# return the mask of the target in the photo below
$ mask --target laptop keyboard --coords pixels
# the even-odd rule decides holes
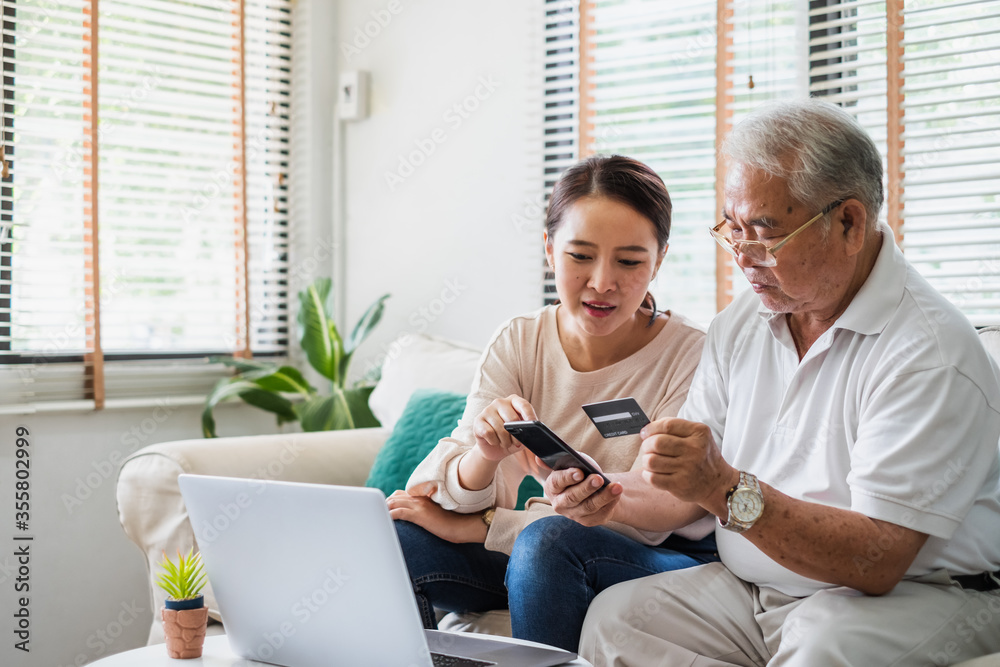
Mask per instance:
[[[431,656],[434,667],[486,667],[498,664],[490,661],[483,661],[455,656],[431,652]]]

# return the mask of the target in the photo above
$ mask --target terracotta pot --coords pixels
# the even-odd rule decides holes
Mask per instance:
[[[169,657],[177,659],[187,659],[201,657],[206,633],[208,614],[208,609],[203,606],[199,608],[185,609],[172,609],[165,607],[160,610],[166,639],[166,646]],[[176,601],[168,600],[169,606],[176,606]]]

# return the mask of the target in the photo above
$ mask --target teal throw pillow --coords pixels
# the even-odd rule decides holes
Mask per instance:
[[[541,497],[544,495],[542,486],[533,476],[526,476],[522,481],[519,487],[516,509],[523,509],[528,499],[535,497]]]
[[[450,435],[463,415],[467,397],[452,392],[430,389],[419,389],[413,393],[392,432],[377,455],[365,485],[380,489],[387,496],[397,490],[403,489],[412,472],[441,439]],[[531,476],[525,478],[519,488],[517,509],[523,509],[526,499],[543,495],[541,485]]]
[[[456,426],[464,411],[467,397],[456,393],[430,389],[417,389],[411,396],[403,412],[390,435],[377,455],[365,485],[380,489],[387,496],[397,490],[403,489],[411,473],[442,438],[449,436]]]

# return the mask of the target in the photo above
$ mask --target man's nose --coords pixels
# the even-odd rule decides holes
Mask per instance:
[[[746,253],[741,252],[737,252],[736,257],[736,264],[742,269],[754,268],[755,264],[747,255]]]
[[[749,257],[755,253],[737,252],[736,257],[736,264],[742,269],[752,268],[762,266],[758,263]]]

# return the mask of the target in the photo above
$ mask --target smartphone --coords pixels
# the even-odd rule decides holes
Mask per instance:
[[[611,482],[608,478],[540,421],[512,421],[504,424],[505,429],[547,465],[554,470],[560,470],[574,468],[582,470],[585,475],[598,474],[603,480],[602,489]]]

